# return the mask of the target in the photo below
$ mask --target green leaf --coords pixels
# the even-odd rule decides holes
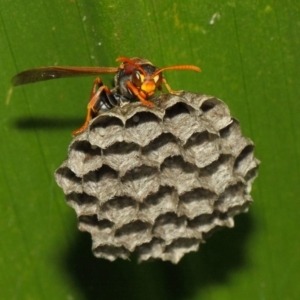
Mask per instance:
[[[40,1],[2,0],[0,4],[0,32],[1,48],[0,71],[1,114],[0,149],[0,220],[1,236],[0,243],[1,299],[179,299],[295,299],[299,298],[300,241],[298,237],[300,185],[299,181],[300,129],[300,51],[300,4],[296,1],[209,1],[205,0],[125,1],[96,0]],[[41,82],[11,89],[10,78],[24,69],[52,65],[97,66],[119,66],[114,60],[120,56],[139,56],[147,58],[159,67],[178,64],[194,64],[202,67],[202,74],[186,71],[166,72],[165,76],[173,89],[216,95],[228,104],[234,116],[241,121],[243,132],[255,142],[257,156],[262,162],[258,178],[254,184],[253,194],[254,202],[249,214],[236,217],[236,228],[215,234],[197,253],[188,254],[177,266],[158,261],[137,265],[135,261],[117,261],[112,263],[94,258],[90,250],[91,244],[89,235],[77,232],[75,213],[65,204],[63,194],[54,181],[53,173],[66,157],[72,131],[82,124],[93,78],[75,78]],[[105,75],[102,80],[109,85],[112,79],[110,75]]]

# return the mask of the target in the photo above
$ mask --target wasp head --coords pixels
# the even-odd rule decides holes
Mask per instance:
[[[181,70],[185,69],[192,70],[200,72],[200,68],[192,65],[180,65],[161,68],[157,68],[150,62],[148,60],[136,57],[130,59],[125,57],[120,57],[116,60],[122,62],[121,66],[118,68],[123,69],[126,75],[130,77],[126,84],[127,88],[131,93],[138,97],[141,102],[148,106],[152,106],[153,104],[146,100],[153,96],[156,90],[162,90],[161,87],[162,83],[165,84],[169,92],[174,93],[178,93],[170,89],[163,76],[162,72],[166,70]]]
[[[126,74],[129,75],[131,74],[131,81],[134,86],[138,89],[140,94],[146,99],[151,97],[155,93],[156,89],[160,88],[162,81],[162,75],[161,71],[150,62],[148,60],[140,58],[134,58],[130,59],[122,57],[117,60],[123,62],[122,68],[124,68]]]

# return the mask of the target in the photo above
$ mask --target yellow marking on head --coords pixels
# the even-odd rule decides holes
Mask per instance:
[[[157,83],[160,77],[161,76],[157,75],[153,78],[155,83]]]

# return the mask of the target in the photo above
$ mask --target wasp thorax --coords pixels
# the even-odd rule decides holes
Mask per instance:
[[[56,180],[66,195],[67,202],[77,213],[79,230],[91,233],[93,243],[92,249],[95,256],[112,260],[119,258],[127,259],[134,251],[140,260],[158,258],[176,263],[188,252],[197,250],[200,243],[204,242],[218,227],[234,227],[234,216],[247,210],[252,200],[250,194],[252,182],[256,176],[259,162],[254,155],[254,146],[251,140],[242,135],[238,121],[232,117],[226,104],[211,96],[188,93],[177,95],[163,95],[153,99],[156,105],[150,108],[138,102],[114,108],[95,117],[89,124],[88,129],[73,140],[69,148],[68,158],[56,172]]]

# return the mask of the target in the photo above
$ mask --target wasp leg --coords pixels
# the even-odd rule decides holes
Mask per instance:
[[[104,90],[107,94],[111,95],[112,94],[110,90],[107,86],[103,85],[102,86],[102,82],[100,78],[96,78],[94,81],[91,93],[89,102],[87,106],[87,113],[85,121],[83,125],[78,129],[73,131],[72,135],[74,136],[79,134],[83,132],[88,126],[89,122],[96,116],[98,112],[95,108],[97,105],[101,94]]]
[[[160,84],[157,88],[160,93],[163,94],[163,90],[161,85]]]
[[[143,104],[146,106],[150,107],[154,106],[154,103],[149,101],[148,101],[141,96],[139,91],[129,80],[128,82],[127,80],[126,85],[129,89],[142,103]]]
[[[167,82],[165,78],[162,78],[162,82],[166,87],[169,93],[177,95],[181,94],[183,91],[176,91],[172,90],[168,83]]]

